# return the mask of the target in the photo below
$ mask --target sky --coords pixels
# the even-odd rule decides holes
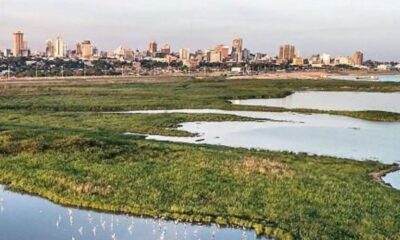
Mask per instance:
[[[351,55],[358,50],[364,51],[366,59],[387,61],[391,60],[400,61],[400,0],[339,0],[330,1],[312,0],[102,0],[0,0],[0,49],[11,48],[13,32],[19,30],[23,31],[31,49],[43,51],[45,40],[60,36],[64,38],[68,46],[72,47],[78,42],[89,39],[101,50],[112,50],[120,46],[143,50],[151,40],[156,40],[160,46],[168,42],[175,51],[186,46],[193,50],[210,48],[221,43],[231,46],[233,38],[240,37],[244,39],[244,46],[254,52],[261,52],[276,55],[280,44],[289,43],[295,44],[300,54],[307,57],[316,53],[328,53],[334,55]]]

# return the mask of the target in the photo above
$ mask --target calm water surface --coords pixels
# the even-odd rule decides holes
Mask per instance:
[[[388,123],[367,121],[346,117],[322,114],[275,113],[267,112],[244,112],[213,110],[172,110],[170,111],[139,111],[127,113],[201,113],[231,114],[245,117],[269,119],[274,121],[226,122],[198,122],[184,123],[178,128],[181,130],[200,134],[196,137],[173,137],[149,135],[146,139],[200,144],[202,143],[235,147],[255,148],[279,151],[285,151],[302,152],[361,160],[374,160],[389,164],[394,163],[400,163],[400,122]],[[390,183],[397,186],[400,182],[400,176],[398,172],[385,179]]]
[[[40,198],[16,193],[4,190],[0,185],[0,240],[80,240],[115,240],[113,239],[124,240],[136,239],[145,240],[182,240],[180,239],[197,240],[201,239],[205,240],[218,239],[222,240],[233,239],[257,239],[255,232],[229,228],[221,229],[214,225],[208,226],[193,225],[159,220],[138,218],[122,215],[109,214],[63,207]]]
[[[243,105],[279,107],[290,109],[296,109],[303,108],[307,109],[328,110],[360,111],[373,110],[400,113],[400,92],[392,93],[357,92],[335,92],[313,91],[307,92],[297,92],[284,98],[264,99],[233,100],[232,99],[232,104]]]
[[[329,76],[329,78],[334,79],[342,80],[359,81],[371,81],[390,82],[400,82],[400,75],[382,75],[366,76],[351,75],[347,76]]]

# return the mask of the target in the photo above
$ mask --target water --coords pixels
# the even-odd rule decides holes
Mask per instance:
[[[353,75],[349,75],[347,76],[329,76],[329,78],[333,79],[342,80],[361,81],[370,81],[389,82],[400,82],[400,75],[375,75],[371,77],[372,76],[363,76]]]
[[[400,173],[399,171],[397,172],[391,173],[384,177],[383,178],[384,181],[391,184],[393,188],[400,189]]]
[[[233,100],[232,103],[239,105],[265,106],[274,107],[280,107],[290,109],[298,109],[302,108],[309,109],[325,110],[362,111],[373,110],[400,113],[400,92],[390,93],[360,92],[338,92],[311,91],[307,92],[297,92],[284,98],[270,99]]]
[[[279,151],[306,152],[306,153],[339,157],[360,160],[374,160],[389,164],[400,163],[400,122],[387,123],[367,121],[346,117],[323,114],[312,114],[257,112],[245,112],[214,110],[173,110],[169,111],[140,111],[127,113],[202,113],[231,114],[245,117],[271,119],[264,121],[234,122],[200,122],[182,123],[179,130],[200,134],[195,137],[173,137],[149,135],[147,139],[198,144],[202,143],[235,147],[255,148]],[[397,187],[400,182],[400,174],[398,172],[385,179],[391,184]]]
[[[20,194],[4,190],[0,185],[0,239],[9,240],[46,240],[50,239],[65,240],[89,240],[93,239],[100,240],[111,240],[115,239],[122,240],[134,239],[147,240],[165,240],[182,239],[195,240],[202,239],[207,240],[218,239],[222,240],[229,239],[257,239],[254,232],[230,228],[220,229],[215,225],[207,226],[193,225],[168,221],[130,217],[131,216],[100,213],[91,211],[66,208],[37,197]]]

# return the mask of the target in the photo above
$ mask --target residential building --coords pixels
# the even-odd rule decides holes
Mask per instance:
[[[222,59],[223,62],[225,60],[228,59],[229,55],[229,47],[222,45],[224,44],[220,44],[218,45],[214,48],[214,52],[219,53],[221,53]]]
[[[320,61],[322,65],[330,65],[331,63],[331,55],[324,53],[320,55]]]
[[[50,39],[49,39],[47,40],[46,41],[45,56],[50,58],[54,57],[54,49],[55,51],[53,41]]]
[[[157,43],[155,41],[151,41],[148,46],[148,52],[151,53],[156,53],[158,49]]]
[[[359,66],[363,65],[364,56],[362,52],[358,51],[354,53],[353,60],[354,65]]]
[[[190,58],[190,49],[188,48],[182,48],[181,50],[180,48],[179,54],[179,58],[183,61],[189,60]]]
[[[79,54],[77,55],[81,57],[81,59],[86,60],[91,60],[93,57],[93,52],[94,48],[90,41],[88,40],[86,40],[84,41],[78,45],[77,46],[77,52],[80,50],[80,56]],[[78,48],[80,48],[79,50]]]
[[[66,46],[63,39],[61,37],[57,37],[54,42],[54,57],[58,58],[62,58],[66,56]]]
[[[233,40],[232,47],[232,53],[242,52],[243,48],[243,39],[241,38],[236,38]]]
[[[13,33],[13,55],[14,57],[18,57],[22,56],[22,53],[25,48],[24,47],[24,33],[20,31]]]
[[[170,54],[171,52],[171,48],[169,44],[165,44],[161,49],[161,53],[166,54]]]
[[[219,63],[223,62],[223,56],[221,51],[218,51],[212,50],[208,52],[207,53],[207,62],[214,63]]]
[[[304,65],[304,59],[302,57],[298,56],[296,56],[295,58],[294,56],[292,63],[293,65],[302,66]]]
[[[353,59],[350,57],[344,56],[340,56],[336,58],[335,59],[335,65],[349,65],[349,66],[353,65]]]
[[[294,58],[295,58],[295,47],[294,45],[286,44],[281,46],[280,45],[279,54],[279,62],[282,63],[292,63]]]

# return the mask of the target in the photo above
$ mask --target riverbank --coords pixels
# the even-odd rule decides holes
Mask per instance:
[[[144,79],[130,83],[110,82],[98,85],[83,81],[76,85],[64,84],[49,86],[39,84],[27,86],[12,86],[0,88],[0,110],[66,111],[79,112],[91,111],[96,112],[141,110],[152,109],[216,109],[246,111],[268,111],[283,112],[289,110],[280,108],[249,106],[234,106],[228,101],[232,99],[282,98],[299,91],[334,91],[379,92],[400,92],[400,83],[359,82],[343,81],[303,80],[226,80],[221,78],[197,80],[181,78],[175,79],[170,78],[169,80],[159,79],[155,82],[141,82],[148,80]],[[296,109],[290,111],[304,113],[324,113],[342,115],[374,121],[400,121],[400,114],[375,111],[349,112],[341,111],[323,111],[304,109]]]
[[[384,182],[383,178],[387,175],[395,172],[400,171],[400,166],[397,164],[392,164],[394,165],[390,166],[386,169],[376,172],[371,173],[370,175],[373,180],[383,185],[390,187],[393,187],[389,184]]]

